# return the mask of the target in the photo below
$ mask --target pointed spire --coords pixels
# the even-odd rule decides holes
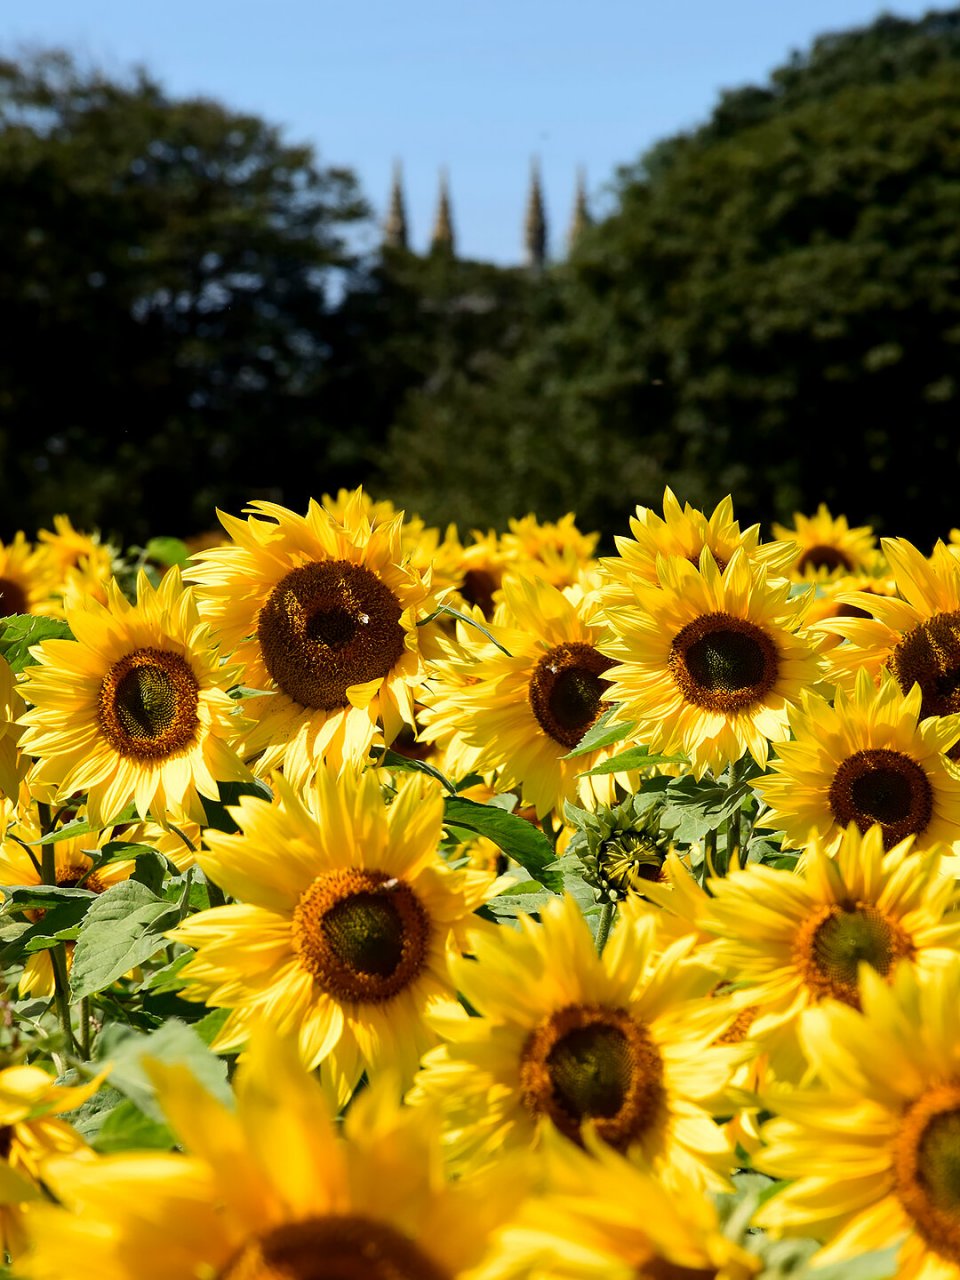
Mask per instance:
[[[401,165],[399,161],[394,163],[389,206],[383,229],[383,242],[386,247],[406,251],[409,247],[408,226],[402,184],[402,172]]]
[[[568,247],[572,252],[583,233],[593,224],[587,200],[585,174],[583,168],[579,167],[577,173],[576,192],[573,212],[568,237]]]
[[[524,225],[524,246],[527,265],[535,269],[542,268],[546,259],[547,229],[538,161],[534,160],[531,165],[531,178]]]
[[[455,252],[455,241],[451,210],[447,173],[443,168],[440,173],[439,196],[437,210],[431,240],[431,252],[453,257]]]

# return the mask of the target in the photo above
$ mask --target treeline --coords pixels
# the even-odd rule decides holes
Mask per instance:
[[[954,487],[960,454],[960,14],[956,8],[914,22],[885,18],[862,30],[822,38],[760,86],[725,94],[701,129],[665,141],[616,177],[614,212],[584,234],[571,258],[540,273],[393,251],[365,260],[351,251],[352,229],[371,217],[352,173],[323,166],[309,148],[287,146],[274,126],[207,101],[173,101],[144,73],[123,83],[81,70],[63,55],[0,64],[0,293],[6,338],[0,349],[0,535],[46,523],[57,509],[135,541],[159,530],[189,534],[209,525],[212,509],[267,495],[299,507],[309,495],[361,482],[436,521],[488,527],[531,509],[548,518],[575,509],[586,526],[617,532],[636,501],[656,504],[666,481],[693,501],[710,502],[732,490],[743,517],[769,520],[826,500],[840,511],[927,542],[960,522]]]

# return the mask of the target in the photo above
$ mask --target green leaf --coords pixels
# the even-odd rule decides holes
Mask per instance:
[[[544,833],[524,819],[495,806],[480,804],[459,796],[445,799],[445,820],[489,839],[542,884],[556,892],[562,892],[562,876],[550,868],[555,859],[555,852],[551,843]]]
[[[449,605],[441,604],[438,608],[418,622],[417,626],[423,626],[434,620],[440,615],[445,614],[452,616],[480,631],[484,635],[502,652],[508,656],[512,656],[508,650],[496,640],[488,628],[461,611]]]
[[[94,1149],[101,1154],[131,1150],[171,1150],[176,1142],[175,1136],[167,1125],[147,1117],[130,1099],[124,1099],[106,1114],[92,1144]]]
[[[97,895],[92,891],[82,887],[45,885],[40,884],[28,886],[4,886],[2,890],[6,896],[9,906],[19,911],[30,909],[47,909],[59,906],[70,900],[92,901]]]
[[[389,749],[379,751],[378,766],[398,771],[420,772],[428,775],[440,782],[443,787],[452,795],[456,795],[457,791],[452,782],[435,767],[424,761],[413,759],[402,755]]]
[[[154,562],[166,567],[185,564],[190,554],[187,546],[179,538],[168,536],[153,537],[148,541],[144,549],[144,556]]]
[[[622,740],[628,736],[635,730],[636,726],[634,722],[613,722],[619,708],[619,704],[608,708],[603,714],[585,734],[576,747],[563,758],[568,760],[573,759]]]
[[[132,1102],[149,1118],[158,1123],[165,1123],[165,1116],[156,1098],[155,1090],[143,1065],[145,1059],[157,1059],[166,1065],[184,1064],[208,1091],[227,1105],[232,1105],[232,1092],[227,1081],[227,1067],[225,1061],[212,1054],[194,1028],[177,1019],[171,1019],[149,1034],[138,1033],[127,1027],[114,1024],[106,1028],[97,1042],[97,1058],[111,1063],[110,1084]]]
[[[218,783],[219,795],[218,801],[203,796],[202,802],[206,817],[206,826],[228,833],[236,833],[239,829],[236,823],[227,810],[227,806],[234,806],[243,795],[254,795],[269,801],[272,797],[272,792],[268,786],[259,780],[253,779],[250,783],[222,782]]]
[[[664,794],[665,803],[660,816],[661,826],[682,843],[691,843],[700,839],[709,832],[717,830],[726,819],[754,797],[747,781],[729,787],[713,780],[703,779],[698,782],[688,775],[669,781]]]
[[[590,776],[610,774],[666,764],[685,763],[685,756],[651,755],[646,747],[640,746],[628,749],[578,776]]]
[[[73,937],[91,902],[90,898],[74,898],[63,901],[61,905],[48,910],[41,920],[33,923],[16,937],[0,947],[0,966],[21,962],[26,954],[52,947],[59,941]]]
[[[178,924],[179,914],[176,906],[159,898],[145,886],[129,879],[106,890],[89,909],[78,936],[71,974],[72,999],[76,1001],[104,989],[132,968],[148,959],[167,944],[163,933]]]
[[[92,826],[86,820],[76,819],[44,837],[41,840],[29,843],[44,846],[57,843],[66,839],[88,834],[92,831],[100,831]],[[134,805],[130,803],[113,821],[113,826],[136,820],[138,816]]]
[[[35,664],[36,660],[29,652],[29,647],[51,638],[74,639],[69,627],[65,620],[31,615],[13,615],[0,620],[0,653],[7,661],[14,673],[20,673],[28,666]]]

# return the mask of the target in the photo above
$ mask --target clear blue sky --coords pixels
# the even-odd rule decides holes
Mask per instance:
[[[288,141],[312,141],[324,161],[354,168],[369,202],[382,214],[395,157],[404,167],[408,211],[415,248],[425,245],[433,216],[439,165],[449,169],[459,250],[463,255],[509,263],[520,257],[520,231],[531,155],[541,157],[553,253],[562,253],[578,164],[585,166],[592,199],[602,208],[603,190],[618,164],[629,162],[658,138],[697,123],[707,114],[720,89],[761,80],[794,49],[805,47],[816,34],[869,22],[883,11],[914,18],[935,5],[893,0],[599,0],[226,0],[5,0],[1,40],[7,54],[23,46],[62,46],[112,72],[142,63],[175,95],[207,95],[282,124]]]

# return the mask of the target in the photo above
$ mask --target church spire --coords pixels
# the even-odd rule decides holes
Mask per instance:
[[[437,210],[431,240],[431,252],[453,257],[455,252],[455,241],[451,209],[447,173],[443,168],[440,175],[439,196]]]
[[[568,248],[572,251],[583,234],[592,224],[592,219],[588,205],[584,170],[581,166],[577,172],[576,192],[573,212],[568,237]]]
[[[409,236],[402,182],[402,174],[400,161],[394,163],[388,212],[383,227],[384,234],[383,240],[385,247],[406,251],[409,247]]]
[[[524,225],[524,246],[527,265],[535,269],[542,268],[546,259],[547,229],[538,161],[534,160],[531,166],[531,178]]]

